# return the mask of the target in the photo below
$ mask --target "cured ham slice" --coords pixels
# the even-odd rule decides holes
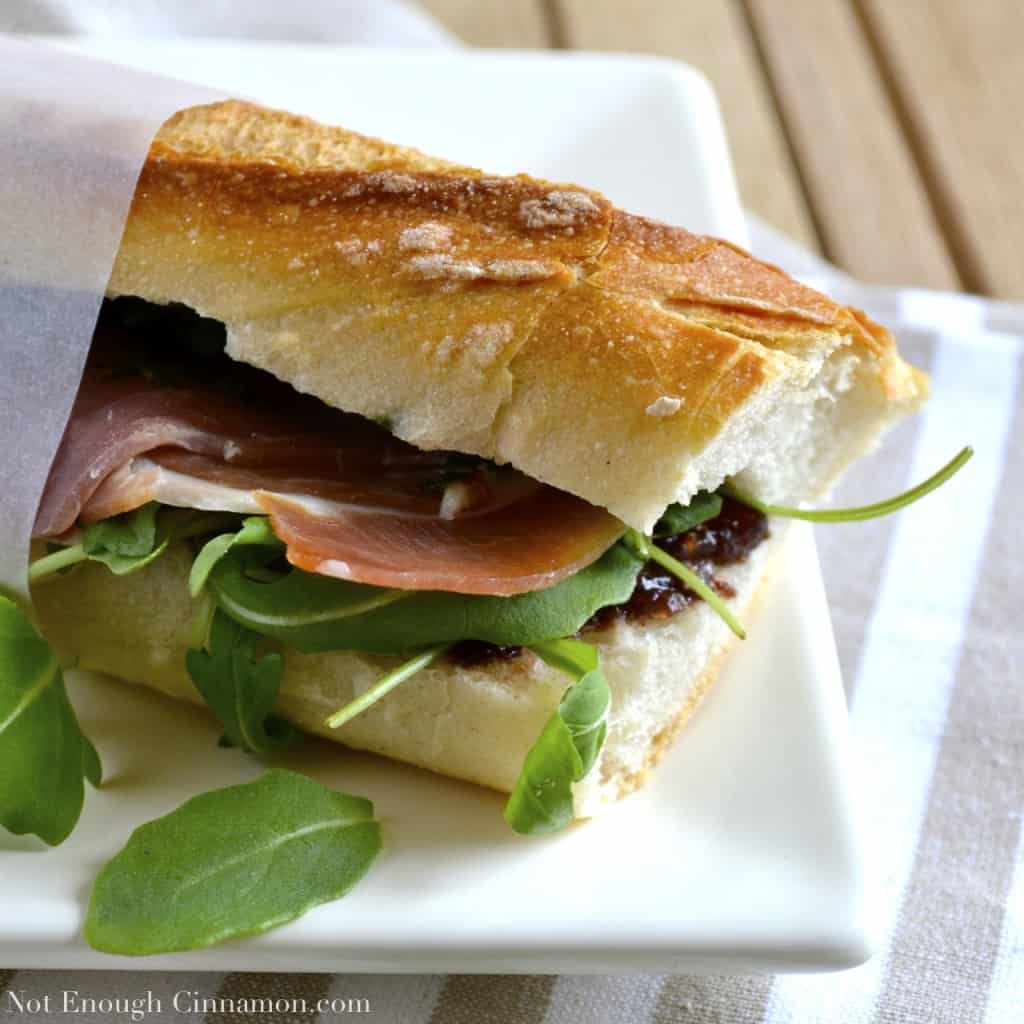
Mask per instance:
[[[285,389],[284,403],[256,409],[210,391],[162,386],[136,374],[127,375],[91,369],[85,375],[40,503],[34,536],[58,536],[70,528],[107,477],[137,455],[164,448],[179,449],[216,458],[225,465],[257,469],[271,469],[287,466],[294,476],[347,479],[377,477],[383,486],[393,480],[391,502],[405,507],[418,496],[425,510],[429,496],[420,486],[435,479],[449,457],[444,453],[422,452],[398,440],[368,421],[331,410]]]
[[[307,571],[380,586],[509,596],[550,586],[596,560],[624,531],[621,523],[604,510],[505,469],[450,454],[420,451],[363,419],[325,408],[284,388],[270,415],[211,391],[162,387],[142,377],[91,371],[86,376],[40,505],[35,535],[57,537],[78,522],[94,522],[153,501],[185,507],[269,515],[276,534],[286,543],[288,561]]]
[[[222,511],[249,515],[263,513],[251,491],[178,472],[147,456],[137,456],[109,475],[83,508],[79,521],[85,525],[127,512],[153,501],[172,506],[207,511]],[[210,463],[215,467],[221,464],[211,459]],[[202,459],[202,456],[186,456],[193,459]]]
[[[549,587],[597,560],[621,535],[624,527],[610,514],[562,492],[543,486],[528,498],[486,515],[454,520],[382,516],[370,511],[346,510],[260,491],[256,500],[270,517],[275,534],[286,543],[288,562],[307,571],[380,586],[422,590],[446,590],[469,594],[506,596]]]

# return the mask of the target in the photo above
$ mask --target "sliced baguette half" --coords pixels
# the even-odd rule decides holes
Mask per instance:
[[[526,753],[539,736],[570,680],[527,652],[510,661],[494,660],[469,668],[441,660],[412,678],[338,731],[326,728],[325,719],[402,661],[397,658],[342,651],[311,655],[286,650],[284,683],[278,706],[281,713],[301,728],[351,746],[507,792],[514,786]],[[596,645],[613,694],[608,737],[594,770],[575,790],[576,816],[589,817],[639,784],[717,676],[723,655],[734,638],[707,605],[697,602],[668,619],[621,623],[585,638]],[[33,596],[45,634],[63,656],[77,659],[77,665],[203,704],[184,666],[193,607],[186,586],[192,551],[179,543],[146,569],[118,578],[96,563],[84,563],[68,574],[36,585]],[[746,562],[716,572],[738,592],[730,605],[743,614],[781,538],[774,536],[757,547]]]
[[[889,332],[727,243],[624,213],[595,191],[519,176],[499,177],[278,111],[234,101],[182,111],[163,126],[143,167],[108,293],[183,304],[226,324],[228,353],[336,406],[387,423],[397,435],[419,447],[481,454],[608,509],[635,528],[649,531],[666,506],[734,476],[766,501],[791,503],[815,498],[895,420],[916,408],[927,392],[925,377],[901,360]]]

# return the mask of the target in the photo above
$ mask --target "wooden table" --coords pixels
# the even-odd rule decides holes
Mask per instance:
[[[866,281],[960,289],[1009,298],[1024,298],[1024,5],[1018,0],[423,0],[423,4],[467,44],[490,47],[584,49],[654,53],[681,59],[700,68],[714,84],[724,114],[744,202],[753,211]]]

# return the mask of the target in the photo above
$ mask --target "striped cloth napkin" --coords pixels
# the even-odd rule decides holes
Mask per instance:
[[[64,1014],[64,995],[164,1008],[144,1015],[146,1021],[307,1022],[359,1015],[397,1024],[478,1024],[482,1022],[588,1024],[606,1022],[860,1024],[895,1022],[1017,1024],[1024,1019],[1024,694],[1024,634],[1014,614],[1024,610],[1024,569],[1017,501],[1024,503],[1024,401],[1020,385],[1024,306],[961,295],[862,286],[756,221],[751,226],[755,252],[840,300],[862,308],[895,332],[907,357],[930,372],[935,395],[923,415],[895,431],[883,450],[852,471],[835,497],[839,503],[858,503],[897,492],[935,470],[966,442],[975,445],[976,457],[956,479],[931,498],[888,520],[820,527],[817,535],[850,705],[884,941],[881,954],[861,968],[835,975],[762,977],[392,976],[0,971],[0,1014],[41,1022],[131,1020],[128,1011]],[[60,12],[80,20],[111,3],[52,0],[34,5],[13,4],[13,11],[49,9],[53,26],[25,19],[17,28],[61,28]],[[335,7],[321,0],[295,0],[284,7],[250,1],[245,10],[267,8],[279,22]],[[445,35],[414,13],[416,42],[443,41]],[[51,1010],[19,1016],[17,1006],[49,995]],[[362,42],[396,41],[397,15],[384,37],[367,32]],[[225,1013],[198,1012],[204,999],[217,999]],[[339,38],[334,30],[302,37]]]

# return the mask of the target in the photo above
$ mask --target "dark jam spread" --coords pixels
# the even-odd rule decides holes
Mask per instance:
[[[705,560],[718,567],[744,562],[749,555],[769,534],[767,519],[762,513],[729,497],[724,497],[719,515],[682,534],[657,540],[658,545],[676,558],[689,564]]]
[[[517,646],[508,646],[491,644],[483,641],[469,639],[461,641],[452,646],[447,652],[447,659],[463,667],[471,667],[494,661],[502,661],[515,659],[521,652],[522,648]]]
[[[721,596],[727,599],[735,596],[735,591],[727,582],[716,577],[714,570],[743,562],[756,547],[769,536],[767,518],[760,512],[725,496],[719,515],[686,532],[670,537],[657,538],[657,545],[700,575]],[[669,618],[700,599],[694,591],[654,562],[647,562],[638,575],[633,593],[625,603],[600,609],[581,627],[581,633],[605,629],[620,620],[636,622]],[[462,641],[449,650],[448,658],[463,666],[476,666],[495,660],[509,660],[518,656],[522,648],[493,645],[479,640]]]
[[[751,551],[768,536],[768,523],[764,514],[726,496],[719,515],[682,534],[657,539],[657,545],[700,575],[720,596],[727,599],[735,596],[735,591],[727,582],[716,577],[714,570],[745,561]],[[647,562],[640,572],[632,595],[625,603],[600,609],[583,627],[581,632],[605,629],[620,618],[636,622],[670,617],[701,598],[676,577],[654,562]]]

